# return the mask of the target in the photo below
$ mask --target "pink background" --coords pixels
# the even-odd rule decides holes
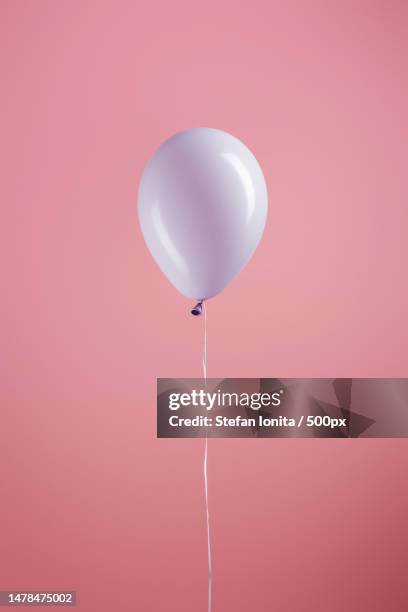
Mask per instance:
[[[192,126],[213,126],[232,132],[253,150],[264,169],[270,193],[270,215],[263,241],[249,265],[224,293],[209,303],[208,374],[214,377],[408,376],[407,277],[408,35],[407,4],[401,1],[174,1],[170,2],[3,0],[0,7],[2,96],[1,263],[1,424],[0,589],[77,589],[80,611],[206,611],[206,550],[202,472],[203,441],[155,439],[155,378],[200,376],[202,322],[188,315],[190,303],[176,293],[157,269],[142,240],[136,217],[136,193],[142,168],[152,151],[173,132]],[[402,611],[407,601],[407,440],[211,440],[209,473],[214,555],[214,612]]]

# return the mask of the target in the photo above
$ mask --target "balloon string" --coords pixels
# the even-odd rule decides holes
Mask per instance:
[[[206,516],[207,538],[208,568],[208,612],[211,612],[212,608],[212,564],[211,545],[210,522],[208,495],[208,478],[207,471],[208,449],[208,440],[207,433],[205,439],[204,462],[204,482],[205,496]],[[202,360],[203,368],[203,373],[205,389],[206,389],[207,373],[207,316],[205,302],[203,302],[204,318],[204,333],[203,356]]]
[[[207,348],[207,316],[205,303],[203,300],[202,307],[203,305],[204,317],[204,333],[203,354],[202,359],[203,371],[203,375],[205,384],[206,384],[207,374],[206,360]]]

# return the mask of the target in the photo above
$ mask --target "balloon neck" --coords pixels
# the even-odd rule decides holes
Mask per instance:
[[[191,311],[191,314],[195,316],[199,316],[202,314],[202,310],[203,300],[202,300],[198,302]]]

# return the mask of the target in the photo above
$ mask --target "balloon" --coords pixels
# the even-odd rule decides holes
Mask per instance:
[[[155,261],[172,284],[186,297],[201,300],[213,297],[226,287],[248,262],[260,241],[265,225],[267,213],[267,191],[263,173],[254,155],[241,141],[226,132],[209,128],[194,128],[176,134],[163,143],[151,157],[142,175],[138,197],[139,220],[144,238]]]

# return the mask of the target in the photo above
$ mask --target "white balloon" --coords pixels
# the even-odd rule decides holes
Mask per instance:
[[[268,203],[266,184],[261,168],[251,151],[239,140],[226,132],[209,128],[194,128],[176,134],[163,143],[151,157],[143,173],[139,189],[138,206],[140,224],[145,241],[155,261],[172,284],[186,297],[201,300],[213,297],[226,287],[248,262],[257,247],[265,226]]]

